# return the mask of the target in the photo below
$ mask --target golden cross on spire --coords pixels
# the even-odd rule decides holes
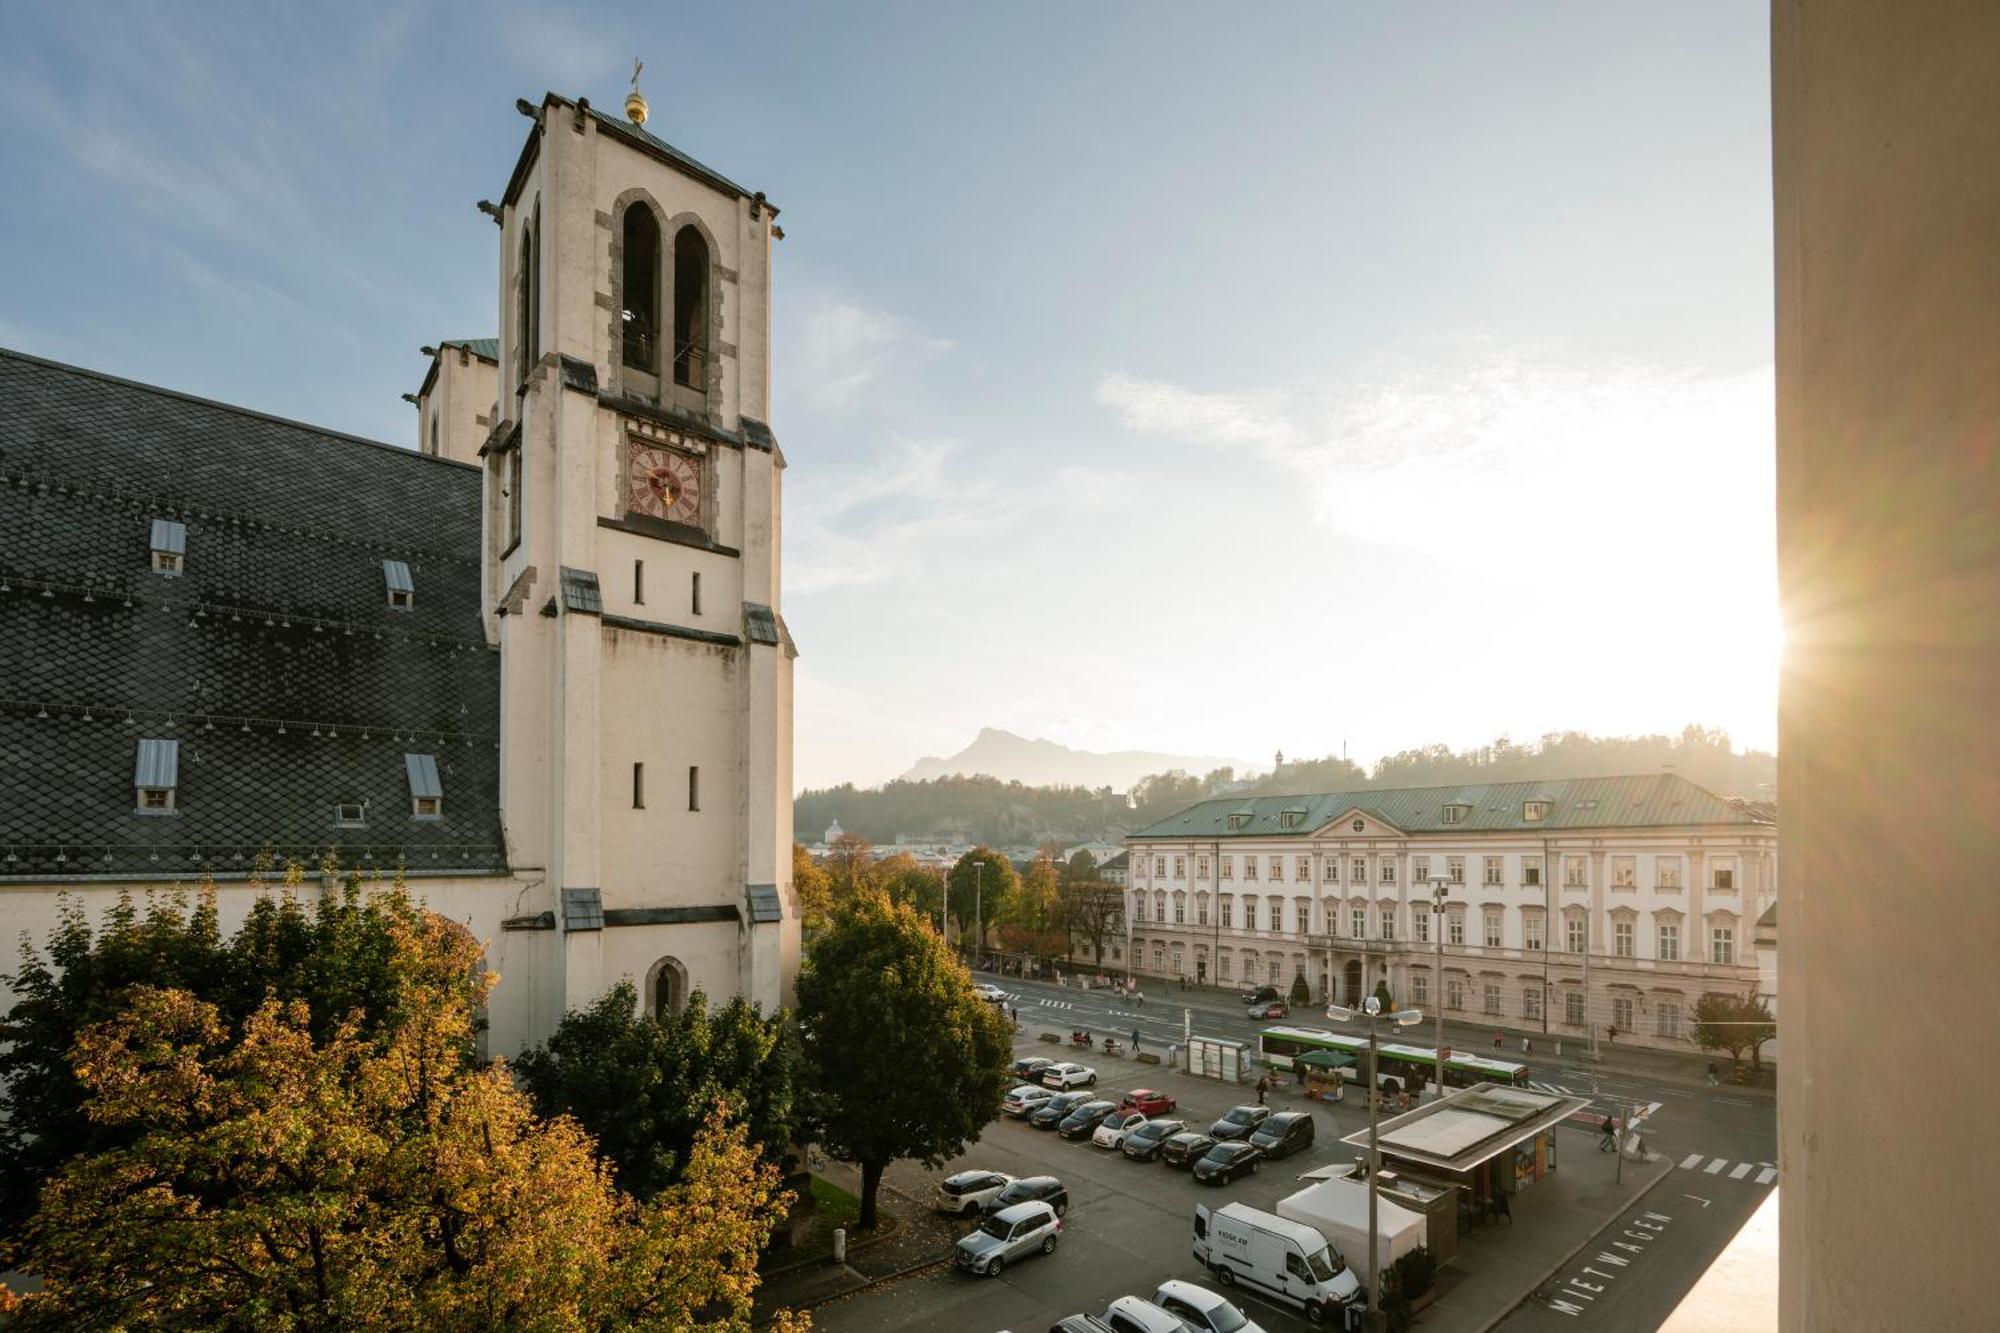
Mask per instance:
[[[638,82],[643,66],[643,61],[635,57],[631,82],[631,89],[625,103],[625,109],[628,117],[634,124],[643,126],[648,116],[648,106],[645,99],[638,89]]]

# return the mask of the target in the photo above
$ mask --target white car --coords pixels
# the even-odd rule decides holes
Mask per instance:
[[[1261,1326],[1248,1318],[1242,1309],[1222,1295],[1196,1284],[1176,1279],[1162,1283],[1153,1295],[1152,1302],[1198,1333],[1265,1333]]]
[[[976,983],[973,988],[976,995],[980,998],[987,1001],[997,1003],[1005,1001],[1008,997],[999,987],[990,983]]]
[[[1147,1122],[1147,1118],[1143,1113],[1135,1111],[1120,1111],[1106,1117],[1093,1133],[1092,1142],[1096,1147],[1120,1150],[1128,1133]]]
[[[1025,1117],[1052,1099],[1055,1094],[1054,1088],[1027,1084],[1021,1084],[1009,1091],[1003,1099],[1001,1107],[1003,1113],[1019,1118]]]
[[[1139,1297],[1128,1295],[1117,1299],[1108,1306],[1100,1321],[1114,1333],[1188,1333],[1188,1327],[1179,1317],[1156,1304]]]
[[[1064,1062],[1053,1065],[1042,1072],[1042,1081],[1047,1088],[1058,1090],[1065,1090],[1076,1087],[1094,1087],[1098,1078],[1093,1068],[1074,1063]]]
[[[969,1215],[979,1212],[984,1205],[1014,1181],[1015,1177],[994,1171],[971,1170],[956,1173],[940,1183],[934,1201],[936,1211],[950,1214]]]

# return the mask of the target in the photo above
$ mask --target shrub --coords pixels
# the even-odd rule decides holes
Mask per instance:
[[[1310,987],[1303,973],[1297,973],[1292,983],[1289,994],[1289,1003],[1294,1007],[1301,1007],[1310,1005],[1311,999]]]
[[[1428,1247],[1420,1247],[1401,1256],[1391,1267],[1394,1290],[1412,1300],[1428,1291],[1435,1281],[1437,1265],[1434,1257]]]

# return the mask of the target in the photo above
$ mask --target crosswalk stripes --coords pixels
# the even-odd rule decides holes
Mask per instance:
[[[1563,1085],[1531,1080],[1529,1086],[1536,1090],[1553,1095],[1562,1096],[1574,1095]]]
[[[1076,1007],[1073,1002],[1058,1000],[1043,999],[1035,1002],[1042,1008],[1060,1010],[1070,1010]]]
[[[1729,1179],[1740,1181],[1750,1177],[1755,1172],[1753,1183],[1760,1186],[1770,1184],[1778,1175],[1776,1167],[1768,1163],[1746,1162],[1734,1162],[1721,1157],[1710,1158],[1706,1153],[1692,1152],[1678,1163],[1681,1170],[1698,1170],[1704,1175],[1719,1176],[1726,1171]]]

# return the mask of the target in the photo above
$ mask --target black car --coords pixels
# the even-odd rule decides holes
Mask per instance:
[[[1068,1113],[1058,1125],[1058,1132],[1066,1140],[1088,1139],[1104,1119],[1118,1109],[1114,1101],[1096,1099],[1081,1104]]]
[[[988,1217],[1017,1204],[1032,1202],[1047,1203],[1060,1218],[1066,1211],[1069,1203],[1066,1189],[1055,1176],[1037,1176],[1018,1179],[987,1202],[981,1211]]]
[[[1311,1145],[1315,1136],[1315,1125],[1310,1112],[1293,1111],[1276,1113],[1268,1117],[1249,1138],[1249,1143],[1261,1150],[1264,1155],[1273,1159],[1281,1158]]]
[[[1240,1105],[1230,1109],[1227,1113],[1210,1126],[1209,1133],[1219,1140],[1230,1140],[1245,1139],[1258,1129],[1271,1114],[1270,1108],[1259,1105]]]
[[[1209,1134],[1198,1131],[1185,1131],[1169,1137],[1161,1146],[1160,1153],[1161,1160],[1171,1167],[1187,1168],[1216,1145],[1218,1140]]]
[[[1029,1114],[1028,1123],[1036,1129],[1047,1130],[1054,1129],[1072,1111],[1090,1099],[1092,1094],[1083,1090],[1060,1093]]]
[[[1283,998],[1279,991],[1276,987],[1267,985],[1251,990],[1247,990],[1242,993],[1240,999],[1244,1005],[1249,1006],[1279,1000]]]
[[[1039,1082],[1042,1072],[1056,1062],[1047,1057],[1024,1057],[1015,1061],[1012,1068],[1015,1076],[1023,1081],[1032,1083]]]
[[[1158,1119],[1148,1121],[1125,1134],[1120,1146],[1122,1154],[1131,1160],[1147,1161],[1157,1159],[1166,1139],[1185,1130],[1185,1122],[1175,1119]]]
[[[1240,1142],[1227,1142],[1217,1144],[1193,1164],[1192,1173],[1195,1180],[1205,1184],[1225,1184],[1242,1175],[1255,1173],[1264,1154],[1252,1144]]]

